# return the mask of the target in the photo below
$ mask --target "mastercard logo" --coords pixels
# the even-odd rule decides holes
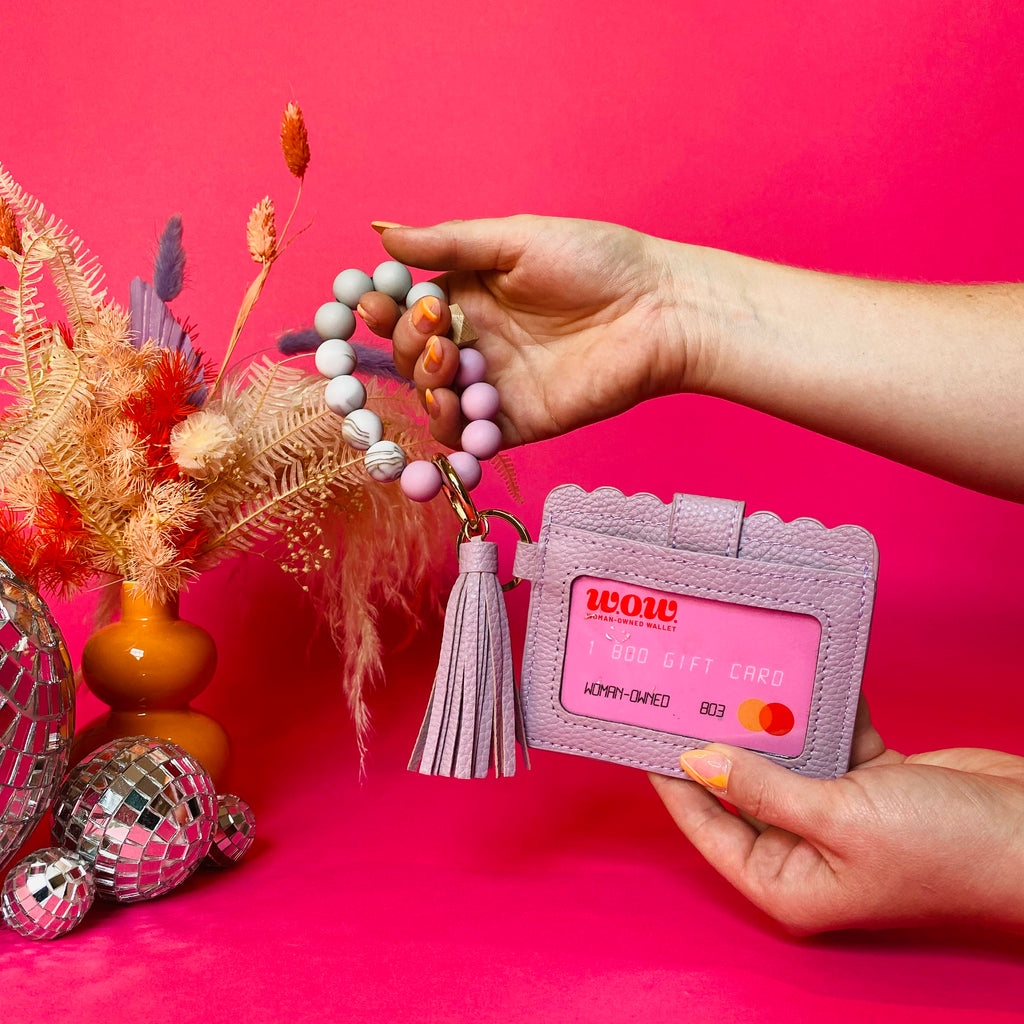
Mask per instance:
[[[749,699],[742,702],[737,709],[737,717],[741,725],[747,730],[753,732],[765,732],[774,736],[784,736],[791,731],[795,723],[793,712],[785,704],[774,702],[768,703],[758,699]]]

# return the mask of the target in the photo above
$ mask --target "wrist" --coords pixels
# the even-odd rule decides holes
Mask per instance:
[[[752,292],[744,278],[743,258],[724,251],[653,238],[655,244],[656,290],[662,321],[658,351],[658,379],[664,383],[664,393],[691,392],[705,394],[719,394],[722,381],[734,375],[729,366],[742,346],[737,344],[737,337],[757,327],[758,319],[749,297]]]

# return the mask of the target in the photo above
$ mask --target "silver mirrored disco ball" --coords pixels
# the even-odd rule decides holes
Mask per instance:
[[[49,808],[67,768],[74,729],[74,683],[71,662],[59,628],[43,600],[0,557],[0,870],[11,859]]]
[[[245,801],[233,794],[218,794],[217,821],[207,859],[207,864],[218,867],[226,867],[242,859],[255,841],[255,815]]]
[[[72,770],[58,794],[53,810],[52,838],[54,845],[73,851],[91,867],[98,895],[102,898],[127,903],[154,898],[173,889],[191,875],[209,851],[217,817],[217,799],[211,779],[195,759],[175,743],[143,737],[119,738],[99,749]]]
[[[95,891],[91,874],[82,860],[66,851],[50,848],[34,852],[15,864],[4,882],[0,896],[0,907],[5,924],[20,935],[37,940],[47,940],[62,936],[79,924],[93,903]]]

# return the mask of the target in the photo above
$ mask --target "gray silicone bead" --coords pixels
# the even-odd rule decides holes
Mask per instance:
[[[345,270],[338,274],[333,283],[333,293],[337,301],[355,309],[362,295],[374,288],[372,278],[362,270],[355,268]]]
[[[324,340],[335,338],[346,340],[354,334],[356,326],[356,320],[353,311],[345,304],[338,302],[328,302],[319,307],[314,317],[314,327],[319,336]]]
[[[382,439],[383,435],[383,425],[378,415],[370,410],[363,408],[359,408],[346,415],[342,425],[341,433],[343,438],[349,446],[355,449],[365,451]]]
[[[403,302],[412,285],[412,276],[408,269],[402,264],[395,261],[385,261],[375,269],[372,277],[374,289],[390,296],[398,303]]]
[[[446,302],[447,298],[442,288],[435,283],[427,281],[412,286],[405,298],[405,306],[410,307],[421,298],[427,295],[431,295],[436,297],[441,301]]]
[[[324,395],[326,405],[334,412],[340,415],[347,416],[355,410],[364,407],[366,399],[366,393],[364,385],[356,377],[349,375],[343,375],[331,379],[326,385]]]

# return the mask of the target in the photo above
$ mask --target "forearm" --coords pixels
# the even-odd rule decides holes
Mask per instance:
[[[779,266],[718,251],[681,247],[680,258],[691,287],[701,293],[703,343],[687,370],[687,387],[743,404],[973,488],[1024,502],[1024,285],[955,286],[902,284],[856,279]],[[680,316],[683,323],[693,316],[693,305]]]

